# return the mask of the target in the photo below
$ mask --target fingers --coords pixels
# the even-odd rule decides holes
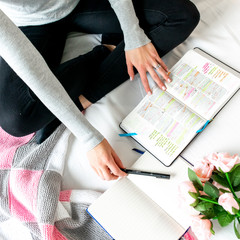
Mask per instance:
[[[168,72],[169,71],[166,65],[162,59],[160,58],[158,54],[156,56],[157,63],[158,62],[165,71],[166,72]]]
[[[156,69],[159,74],[163,77],[163,79],[169,83],[171,82],[171,80],[168,74],[168,72],[166,72],[164,68],[160,66],[161,67],[159,67]]]
[[[147,76],[147,72],[149,72],[149,73],[153,79],[159,87],[160,88],[164,91],[166,90],[166,86],[164,83],[157,74],[152,66],[153,65],[148,65],[147,69],[143,69],[139,70],[140,77],[142,81],[144,88],[147,94],[149,95],[151,94],[151,90],[149,84]],[[163,77],[164,80],[170,83],[171,81],[171,80],[168,75],[166,71],[161,67],[159,67],[155,70],[157,70],[159,74]]]
[[[145,70],[140,70],[139,72],[138,70],[142,83],[145,90],[148,95],[151,95],[152,92],[151,91],[148,80],[147,75]]]
[[[113,158],[117,156],[118,155],[112,155],[112,158],[107,161],[107,163],[103,164],[99,170],[100,172],[99,176],[104,180],[110,181],[111,180],[115,180],[119,178],[120,177],[125,177],[127,174],[125,172],[121,171],[120,167],[123,168],[124,168],[120,159],[117,157],[119,159]],[[118,163],[116,162],[120,163],[120,166],[116,164]]]
[[[148,81],[147,76],[147,72],[148,72],[156,83],[162,90],[166,90],[166,85],[165,87],[164,81],[171,82],[171,80],[168,75],[168,69],[166,65],[163,61],[159,56],[156,49],[155,48],[152,43],[149,43],[145,45],[138,48],[126,51],[126,60],[128,71],[130,78],[134,77],[133,67],[135,67],[140,75],[145,91],[150,95],[151,94],[151,90]],[[158,75],[155,71],[155,70],[160,74],[161,78]]]
[[[115,175],[111,173],[111,170],[107,167],[106,166],[101,169],[102,175],[102,179],[104,180],[111,181],[109,180],[114,180],[118,179],[118,176]]]
[[[125,172],[121,171],[120,167],[121,168],[124,168],[123,164],[106,139],[105,138],[102,142],[93,149],[88,152],[88,157],[91,165],[93,169],[97,174],[100,177],[104,180],[114,180],[118,178],[119,177],[123,177],[127,175]]]
[[[122,162],[118,156],[112,148],[112,153],[115,160],[115,162],[119,168],[125,168]],[[121,173],[123,173],[122,170]]]
[[[92,166],[93,169],[96,173],[101,179],[109,181],[111,180],[115,180],[119,178],[120,177],[125,177],[127,174],[121,170],[117,164],[116,164],[114,159],[112,158],[108,160],[106,160],[100,165],[96,166]],[[123,165],[122,168],[124,168]]]
[[[166,86],[165,85],[161,80],[154,70],[153,68],[150,68],[148,71],[153,79],[157,84],[159,87],[160,88],[164,91],[166,90]],[[164,74],[163,72],[162,74]]]
[[[128,175],[119,168],[124,168],[124,167],[121,160],[120,159],[113,149],[112,150],[112,154],[111,158],[112,157],[108,163],[107,166],[110,171],[110,174],[117,177],[117,178],[120,177],[124,177]]]
[[[132,66],[131,62],[127,62],[127,68],[128,74],[130,78],[130,80],[133,80],[134,79],[134,75],[133,64]]]

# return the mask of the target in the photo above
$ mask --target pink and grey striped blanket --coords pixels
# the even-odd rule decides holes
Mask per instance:
[[[93,191],[81,190],[67,190],[61,191],[61,183],[70,132],[61,125],[49,138],[39,145],[35,142],[34,134],[20,138],[12,137],[0,128],[0,239],[30,239],[37,240],[41,239],[48,240],[64,240],[68,239],[73,240],[77,239],[90,240],[109,239],[109,237],[95,222],[85,211],[92,199],[98,197],[99,193]],[[13,219],[21,224],[28,233],[23,238],[13,234],[18,234],[14,228],[7,229],[8,224],[3,224],[9,222]],[[5,226],[2,229],[1,224]]]

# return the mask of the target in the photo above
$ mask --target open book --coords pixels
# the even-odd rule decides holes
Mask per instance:
[[[184,160],[180,158],[169,168],[161,164],[150,154],[146,151],[136,162],[131,168],[132,169],[158,172],[171,174],[171,179],[169,180],[137,175],[131,175],[118,181],[105,192],[88,208],[88,212],[109,234],[113,239],[122,240],[130,240],[134,239],[141,240],[156,240],[160,239],[175,240],[180,238],[190,225],[187,215],[184,215],[178,205],[177,190],[178,184],[183,181],[187,180],[187,169],[189,165]]]
[[[155,87],[151,96],[144,97],[134,110],[123,120],[120,126],[123,130],[129,133],[137,133],[133,138],[138,142],[166,166],[170,165],[197,134],[202,131],[213,118],[238,90],[240,86],[240,74],[231,68],[214,58],[199,49],[195,49],[187,52],[170,70],[170,76],[173,81],[170,83],[166,83],[167,89],[165,92],[160,89]]]

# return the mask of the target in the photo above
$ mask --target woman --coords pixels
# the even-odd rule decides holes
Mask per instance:
[[[77,113],[76,106],[82,111],[129,78],[134,80],[134,71],[139,73],[144,87],[147,93],[152,94],[146,76],[147,71],[161,89],[166,90],[164,83],[160,79],[154,70],[159,72],[165,81],[171,81],[167,74],[168,70],[161,57],[186,39],[196,26],[199,20],[199,14],[195,6],[188,0],[79,0],[69,0],[67,4],[65,0],[52,0],[26,1],[13,0],[9,5],[8,0],[0,0],[0,8],[19,28],[41,54],[42,59],[31,45],[20,42],[19,50],[21,53],[22,61],[26,61],[25,67],[29,66],[30,76],[21,75],[20,65],[14,64],[8,56],[8,50],[2,49],[0,61],[0,110],[1,114],[0,125],[5,131],[14,136],[23,136],[37,131],[38,142],[42,141],[59,125],[57,117],[81,140],[85,142],[89,160],[92,167],[101,178],[107,180],[111,180],[127,175],[119,169],[124,166],[105,138],[85,120],[83,116]],[[117,46],[113,51],[103,45],[95,48],[89,53],[68,61],[62,64],[60,63],[67,35],[71,31],[102,34],[102,44]],[[2,13],[0,36],[10,35],[9,29],[13,27]],[[36,63],[35,66],[29,58],[30,54]],[[6,40],[4,44],[10,44]],[[51,75],[50,69],[55,76]],[[32,75],[36,76],[29,80]],[[47,65],[45,67],[43,58]],[[69,96],[75,104],[70,101]]]

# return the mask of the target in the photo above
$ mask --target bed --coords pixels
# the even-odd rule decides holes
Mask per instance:
[[[240,71],[240,67],[238,59],[240,56],[240,29],[239,20],[240,2],[236,0],[207,0],[209,1],[193,0],[201,14],[201,18],[200,23],[188,39],[168,54],[163,58],[167,65],[170,67],[190,49],[198,47],[224,62],[236,70]],[[133,147],[141,148],[130,138],[121,138],[117,135],[122,132],[118,125],[124,117],[130,112],[145,95],[145,92],[141,84],[139,77],[137,76],[134,81],[127,81],[91,107],[86,111],[85,116],[107,139],[111,144],[123,162],[126,167],[130,167],[139,156],[139,154],[132,151]],[[209,153],[216,151],[225,151],[239,154],[238,145],[240,141],[240,130],[239,123],[240,117],[238,103],[240,95],[238,92],[224,109],[218,115],[212,124],[209,125],[205,132],[197,137],[181,155],[187,159],[193,156],[199,158]],[[112,183],[101,180],[93,171],[89,165],[85,156],[81,156],[83,151],[77,139],[73,137],[72,141],[68,154],[68,160],[65,168],[64,175],[63,188],[81,188],[102,191],[106,190]],[[66,46],[66,57],[71,55],[67,53],[80,39],[73,34]],[[91,36],[93,44],[97,44],[100,36]],[[81,38],[89,38],[86,35]],[[232,126],[235,126],[233,131]],[[224,140],[229,139],[229,141]]]
[[[195,47],[200,48],[239,71],[240,71],[239,59],[240,55],[240,27],[239,22],[240,2],[237,0],[193,0],[200,12],[201,16],[200,23],[188,39],[162,58],[169,68],[175,64],[177,60],[181,58],[185,52]],[[137,104],[145,95],[145,92],[138,74],[133,81],[128,80],[85,111],[85,116],[93,126],[97,128],[105,137],[110,143],[126,167],[130,167],[139,157],[139,153],[132,151],[134,147],[142,149],[132,138],[122,138],[117,135],[123,131],[118,127],[121,121]],[[239,107],[240,93],[238,92],[207,128],[204,133],[199,135],[180,155],[186,159],[193,157],[200,158],[209,153],[217,151],[235,153],[239,154],[240,130],[240,118]],[[66,146],[65,159],[61,167],[62,171],[61,190],[66,193],[70,189],[78,189],[92,193],[96,197],[110,187],[114,182],[103,181],[98,177],[89,165],[83,145],[67,130],[62,129],[61,143]],[[101,35],[89,35],[77,33],[71,33],[68,37],[62,61],[65,61],[83,53],[87,52],[100,43],[101,39]],[[26,227],[22,227],[14,218],[13,219],[0,223],[0,238],[5,239],[31,239]],[[91,204],[92,198],[88,198],[87,202]],[[152,86],[155,84],[150,80]]]

